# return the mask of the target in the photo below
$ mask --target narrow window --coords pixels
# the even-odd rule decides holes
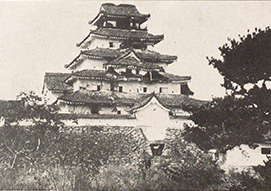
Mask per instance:
[[[123,92],[123,87],[121,85],[119,88],[119,92]]]
[[[159,91],[161,94],[162,92],[162,88],[160,86]]]
[[[109,42],[109,47],[114,47],[114,46],[113,42]]]
[[[112,84],[110,87],[110,91],[114,91],[114,86]]]
[[[147,87],[143,87],[143,92],[147,92]]]
[[[264,154],[271,154],[271,149],[269,148],[261,148],[261,153]]]
[[[101,86],[99,85],[97,85],[97,91],[100,91],[101,90]]]

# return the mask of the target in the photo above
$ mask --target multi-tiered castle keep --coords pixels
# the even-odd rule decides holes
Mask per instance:
[[[189,114],[182,110],[185,105],[199,105],[201,102],[188,97],[194,93],[187,86],[192,77],[174,75],[166,72],[167,66],[171,64],[177,60],[177,56],[164,55],[149,49],[163,40],[164,35],[154,35],[148,32],[147,28],[142,28],[142,24],[150,18],[150,14],[141,14],[134,5],[123,4],[117,5],[107,3],[102,5],[98,14],[93,20],[89,22],[94,29],[77,45],[81,50],[77,57],[64,67],[71,71],[68,73],[46,73],[44,83],[43,94],[58,104],[61,109],[61,113],[67,117],[71,116],[75,116],[79,118],[79,124],[82,123],[92,125],[107,125],[140,126],[144,130],[146,135],[150,134],[150,139],[160,139],[162,132],[169,127],[182,127]]]

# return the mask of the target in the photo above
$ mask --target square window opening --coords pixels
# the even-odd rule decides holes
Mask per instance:
[[[143,87],[143,92],[147,92],[147,87]]]
[[[261,153],[264,154],[271,154],[271,148],[261,148]]]
[[[114,47],[114,43],[113,42],[109,42],[109,47]]]

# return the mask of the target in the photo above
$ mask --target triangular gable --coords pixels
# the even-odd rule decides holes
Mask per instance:
[[[155,104],[157,105],[164,110],[168,112],[171,110],[162,105],[156,97],[155,95],[152,95],[151,99],[150,97],[149,100],[145,103],[146,104],[140,105],[137,107],[132,109],[132,112],[137,112],[141,110],[142,110],[147,107],[151,104]]]
[[[142,61],[137,55],[134,51],[135,50],[130,50],[126,52],[115,60],[116,61],[121,59],[132,58],[136,59],[137,61],[142,62]]]

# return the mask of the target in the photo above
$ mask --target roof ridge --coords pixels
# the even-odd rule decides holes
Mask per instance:
[[[45,75],[60,75],[58,74],[68,75],[72,73],[68,73],[56,72],[46,72]]]

